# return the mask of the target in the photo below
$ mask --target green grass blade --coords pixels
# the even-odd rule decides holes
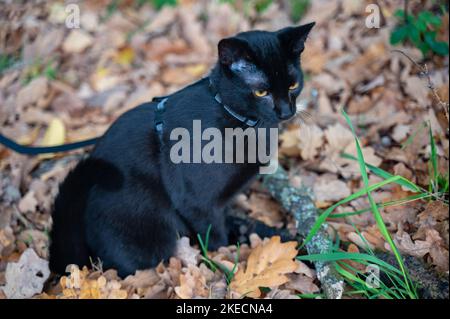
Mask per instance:
[[[346,198],[333,205],[324,211],[317,219],[315,223],[301,245],[303,247],[312,239],[325,221],[328,217],[337,207],[360,197],[366,195],[366,189],[362,189]],[[397,181],[403,177],[399,176],[393,176],[390,178],[382,181],[373,185],[369,186],[369,190],[372,191],[380,188],[384,186]]]
[[[398,200],[385,202],[386,203],[377,203],[378,208],[382,208],[394,206],[403,205],[410,202],[427,198],[434,196],[430,194],[420,193],[421,194],[417,194],[406,197]],[[331,218],[343,218],[351,216],[358,215],[372,211],[371,210],[370,206],[366,208],[362,209],[351,212],[347,212],[332,214],[328,217]]]
[[[403,177],[402,178],[395,182],[396,183],[400,185],[405,187],[413,192],[422,193],[423,191],[419,186]],[[387,179],[395,176],[382,169],[367,163],[364,163],[367,168],[373,173],[378,176],[384,179]],[[342,153],[340,157],[352,160],[357,160],[359,159],[350,154],[346,153]]]
[[[332,252],[328,253],[297,256],[296,258],[301,261],[315,261],[330,262],[334,261],[347,260],[345,259],[351,260],[369,262],[380,266],[392,272],[397,274],[402,275],[401,271],[388,263],[376,257],[369,254],[363,253],[336,252]]]
[[[376,221],[379,229],[385,239],[388,243],[399,265],[406,283],[409,289],[410,294],[411,298],[415,298],[415,292],[412,291],[412,286],[401,256],[398,250],[389,233],[376,204],[373,198],[369,189],[369,185],[365,162],[361,147],[353,126],[350,119],[344,110],[341,111],[351,129],[354,136],[357,150],[358,160],[362,177],[373,214]]]

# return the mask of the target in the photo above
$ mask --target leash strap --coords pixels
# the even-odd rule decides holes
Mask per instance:
[[[18,153],[28,155],[36,155],[40,154],[49,153],[63,152],[85,147],[88,146],[93,145],[97,142],[99,138],[94,138],[78,142],[77,142],[55,146],[36,147],[28,146],[21,145],[1,134],[0,135],[0,144],[2,144],[6,147]]]

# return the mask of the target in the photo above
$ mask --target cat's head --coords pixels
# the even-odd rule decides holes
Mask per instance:
[[[220,92],[224,101],[229,101],[238,112],[247,117],[271,123],[278,122],[291,118],[296,112],[296,100],[303,87],[303,74],[301,69],[300,56],[304,49],[305,41],[314,23],[300,26],[284,28],[276,32],[260,31],[252,31],[240,33],[233,37],[222,39],[218,45],[219,60],[218,65],[221,71],[220,86]]]

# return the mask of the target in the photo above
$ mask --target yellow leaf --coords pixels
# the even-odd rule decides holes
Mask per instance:
[[[246,270],[240,269],[234,277],[230,285],[231,290],[242,296],[257,298],[261,295],[259,287],[276,287],[287,282],[288,278],[284,275],[296,271],[297,265],[294,259],[298,251],[296,250],[297,242],[293,241],[281,244],[279,236],[274,236],[267,242],[255,248],[248,257]]]
[[[186,72],[195,77],[199,77],[203,75],[207,70],[207,66],[204,64],[198,64],[194,65],[188,66],[185,68]]]
[[[182,299],[191,299],[195,297],[207,297],[208,291],[206,283],[206,279],[199,269],[195,266],[189,265],[187,269],[185,274],[180,274],[180,285],[175,287],[174,289],[177,295]]]
[[[125,66],[129,66],[132,62],[135,56],[135,54],[134,50],[130,47],[126,47],[121,49],[115,54],[114,59],[114,61],[119,64]]]
[[[33,129],[27,134],[20,137],[17,142],[20,144],[25,145],[31,144],[36,141],[36,140],[38,137],[40,129],[41,128],[37,126]]]
[[[116,290],[113,290],[109,293],[108,298],[109,299],[127,299],[128,294],[126,290],[120,289]]]
[[[53,118],[50,123],[46,131],[40,146],[55,146],[64,144],[65,138],[66,133],[64,124],[61,119],[57,118]],[[44,154],[39,157],[42,159],[46,159],[54,156],[53,152],[48,154]]]

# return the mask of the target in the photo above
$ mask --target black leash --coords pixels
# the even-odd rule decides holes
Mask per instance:
[[[54,146],[48,146],[38,147],[21,145],[0,133],[0,144],[18,153],[28,155],[34,155],[50,153],[64,152],[93,145],[96,144],[100,137],[92,138],[87,140],[66,144]],[[169,96],[164,96],[160,97],[156,97],[151,100],[158,103],[155,110],[155,117],[154,124],[155,130],[161,142],[162,142],[163,125],[163,119],[162,117],[165,110],[165,105]],[[233,117],[248,126],[253,127],[257,125],[259,121],[247,118],[248,117],[243,116],[232,110],[232,108],[222,102],[222,100],[219,94],[215,89],[210,79],[209,80],[209,87],[212,92],[216,102],[223,106],[226,111]]]
[[[99,137],[77,142],[55,146],[49,146],[39,147],[27,146],[21,145],[10,139],[0,133],[0,144],[2,144],[6,147],[18,153],[28,155],[36,155],[40,154],[49,153],[64,152],[88,146],[93,145],[98,141]]]

